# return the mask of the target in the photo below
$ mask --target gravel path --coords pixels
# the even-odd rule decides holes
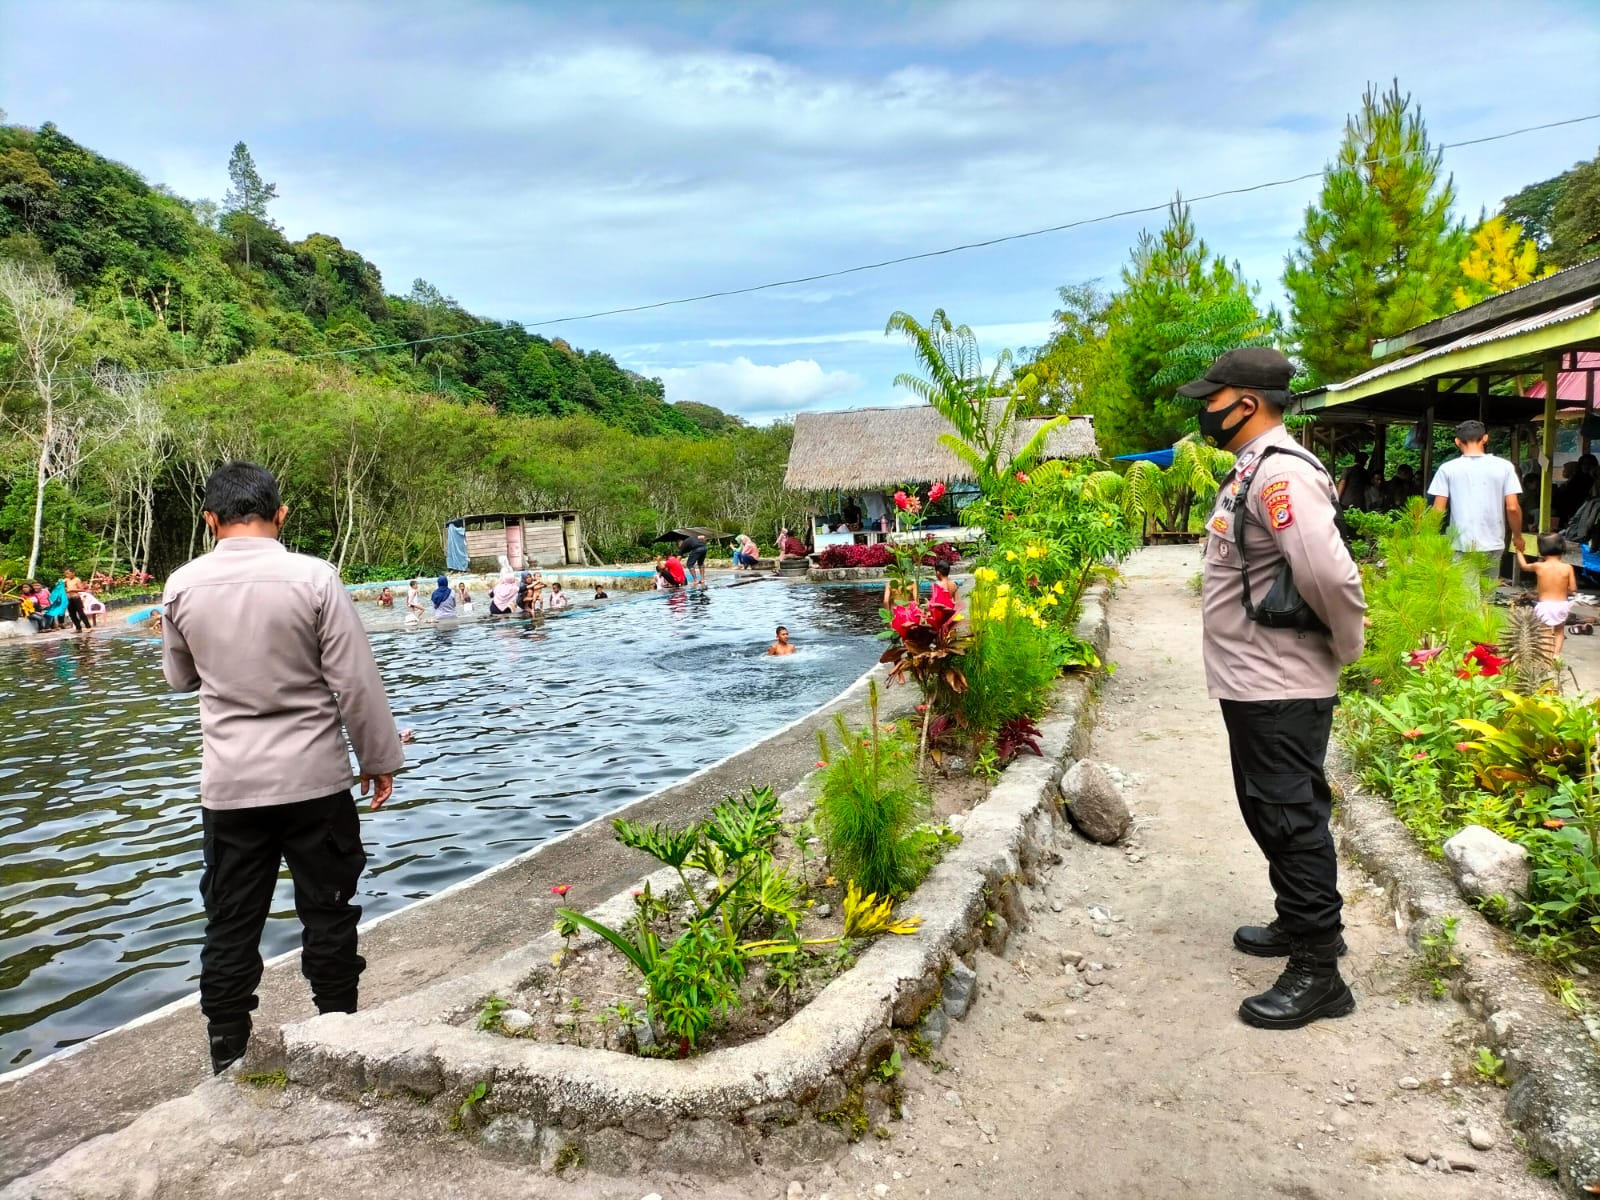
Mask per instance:
[[[373,1115],[306,1097],[214,1083],[153,1110],[122,1132],[93,1140],[0,1196],[371,1197],[598,1197],[607,1200],[770,1197],[1100,1198],[1142,1196],[1540,1200],[1558,1195],[1552,1183],[1534,1176],[1501,1117],[1505,1094],[1474,1076],[1472,1026],[1455,1003],[1430,999],[1382,899],[1353,867],[1343,870],[1351,951],[1345,968],[1359,999],[1355,1015],[1286,1034],[1249,1029],[1234,1016],[1239,999],[1272,983],[1279,964],[1238,955],[1228,943],[1233,926],[1271,916],[1265,868],[1242,825],[1232,794],[1224,734],[1216,706],[1205,698],[1200,666],[1198,602],[1188,587],[1200,564],[1194,547],[1168,547],[1136,555],[1112,607],[1114,676],[1107,682],[1093,754],[1124,772],[1137,828],[1126,846],[1107,848],[1074,841],[1034,896],[1031,928],[1014,935],[1003,959],[979,952],[980,995],[969,1018],[954,1028],[932,1063],[907,1062],[903,1120],[823,1164],[717,1181],[671,1177],[615,1180],[574,1169],[559,1179],[488,1161],[461,1147],[403,1140],[386,1132]],[[1459,1163],[1461,1171],[1414,1163],[1408,1156]],[[1104,968],[1079,972],[1066,964],[1079,958]]]

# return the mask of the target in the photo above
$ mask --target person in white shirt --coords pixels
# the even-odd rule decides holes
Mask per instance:
[[[1440,465],[1427,489],[1436,511],[1448,510],[1452,541],[1457,554],[1478,556],[1485,575],[1498,570],[1500,555],[1522,531],[1521,484],[1511,462],[1487,452],[1488,433],[1482,421],[1468,420],[1457,425],[1454,438],[1461,456]]]

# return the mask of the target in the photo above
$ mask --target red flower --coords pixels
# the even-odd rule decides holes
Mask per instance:
[[[1425,760],[1430,756],[1425,752],[1421,752],[1419,751],[1411,756],[1413,760]]]
[[[909,509],[909,499],[907,495],[904,491],[897,491],[893,497],[893,501],[896,507],[904,511]]]
[[[921,500],[917,497],[913,495],[907,498],[907,502],[903,507],[908,511],[914,514],[920,512],[921,508]]]
[[[1018,482],[1025,484],[1029,483],[1029,476],[1025,473],[1020,471],[1016,473],[1016,478]]]
[[[822,768],[828,765],[824,762],[826,761],[818,760],[815,765],[818,768]]]
[[[1478,643],[1464,657],[1465,668],[1457,672],[1459,677],[1466,678],[1474,673],[1484,676],[1498,676],[1508,659],[1494,654],[1492,648],[1484,644]]]
[[[559,897],[564,896],[570,891],[571,885],[562,884],[556,885],[550,888],[551,893]]]
[[[930,489],[928,498],[930,503],[936,502],[945,495],[947,490],[946,485],[942,482],[935,482]]]
[[[924,623],[925,615],[922,609],[918,604],[913,603],[908,605],[898,606],[893,609],[891,621],[891,628],[897,634],[903,636],[911,629]]]
[[[1547,829],[1554,830],[1558,830],[1564,828],[1566,822],[1558,818],[1551,818],[1542,822],[1542,826]]]
[[[1376,686],[1381,685],[1383,681],[1381,677],[1375,677],[1372,681],[1373,685]]]
[[[1413,728],[1403,732],[1402,736],[1408,739],[1414,739],[1421,736],[1424,731],[1419,728]]]
[[[1470,753],[1473,748],[1471,743],[1463,741],[1455,744],[1455,749],[1461,753]]]
[[[1411,651],[1408,656],[1407,666],[1419,667],[1437,657],[1442,651],[1444,647],[1432,647]]]

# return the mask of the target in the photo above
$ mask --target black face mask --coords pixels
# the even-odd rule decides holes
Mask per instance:
[[[1225,448],[1245,421],[1249,419],[1249,413],[1244,419],[1230,426],[1224,425],[1227,418],[1247,400],[1255,400],[1250,396],[1240,396],[1231,404],[1220,410],[1214,411],[1202,407],[1197,416],[1199,431],[1203,439],[1218,447]]]

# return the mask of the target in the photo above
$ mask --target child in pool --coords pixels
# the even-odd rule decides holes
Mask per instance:
[[[776,640],[768,649],[767,656],[785,656],[793,654],[796,648],[789,640],[789,634],[786,626],[778,625],[775,632]]]

